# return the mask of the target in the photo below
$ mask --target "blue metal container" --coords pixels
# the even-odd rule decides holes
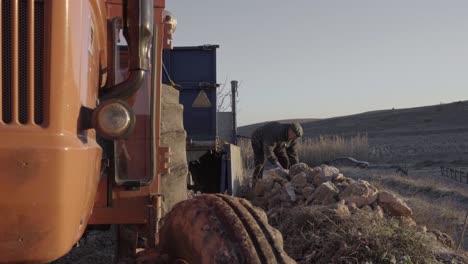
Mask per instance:
[[[163,71],[163,83],[169,84],[169,76],[173,82],[180,86],[180,102],[184,107],[184,126],[187,133],[187,139],[195,141],[208,141],[215,140],[217,135],[216,112],[217,108],[216,93],[218,85],[216,81],[216,51],[219,45],[203,45],[205,46],[182,47],[176,47],[171,50],[164,50],[163,55],[163,61],[166,71]]]

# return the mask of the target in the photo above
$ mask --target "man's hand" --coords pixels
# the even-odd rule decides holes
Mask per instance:
[[[280,169],[283,173],[288,174],[289,174],[289,170],[283,168],[282,165],[278,162],[275,163],[275,164],[279,170]]]
[[[278,162],[277,162],[274,164],[278,167],[276,168],[283,169],[284,169],[280,163]]]

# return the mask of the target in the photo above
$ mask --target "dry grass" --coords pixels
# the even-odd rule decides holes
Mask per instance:
[[[436,229],[448,234],[455,242],[459,237],[464,217],[468,202],[468,194],[463,186],[458,186],[457,188],[451,187],[429,176],[422,178],[403,177],[387,171],[379,170],[360,170],[352,168],[341,168],[340,170],[348,177],[366,180],[379,189],[386,189],[396,193],[403,197],[413,211],[413,219],[420,225],[424,225],[429,229]]]
[[[433,160],[448,163],[457,160],[462,160],[466,161],[468,158],[468,133],[449,133],[419,134],[416,133],[412,134],[407,134],[387,136],[373,136],[369,141],[369,158],[372,162],[387,163],[405,163],[412,164],[427,160]]]
[[[451,236],[455,242],[459,237],[460,231],[460,226],[463,220],[463,211],[457,210],[453,201],[447,201],[442,204],[437,202],[436,203],[428,201],[420,197],[413,197],[405,200],[413,211],[413,219],[418,223],[426,226],[430,230],[436,229]]]
[[[420,232],[415,228],[402,226],[396,218],[380,218],[373,214],[361,211],[348,218],[339,217],[325,207],[315,206],[297,207],[289,209],[279,208],[269,212],[270,222],[281,231],[285,240],[285,249],[290,256],[302,263],[350,263],[398,263],[433,263],[437,263],[433,250],[436,246],[426,233]]]
[[[365,134],[359,134],[351,137],[331,136],[321,136],[317,138],[305,138],[300,141],[298,145],[298,152],[300,161],[312,165],[318,165],[323,163],[323,162],[332,160],[338,157],[348,156],[363,160],[367,160],[368,156],[368,136]],[[253,151],[249,140],[245,139],[240,139],[238,145],[241,147],[244,160],[244,164],[246,168],[253,168],[254,166]]]
[[[333,136],[321,136],[317,138],[306,138],[302,140],[299,145],[298,150],[301,161],[310,165],[318,165],[323,163],[323,162],[332,160],[338,157],[353,157],[362,160],[367,160],[368,156],[368,136],[365,134],[359,134],[351,137]]]

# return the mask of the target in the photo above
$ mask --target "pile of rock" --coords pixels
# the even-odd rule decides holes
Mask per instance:
[[[434,260],[448,259],[454,263],[467,263],[468,259],[451,251],[454,244],[449,236],[436,230],[429,230],[424,226],[418,226],[412,218],[413,212],[406,203],[395,195],[383,190],[379,190],[366,181],[347,178],[335,167],[324,165],[312,168],[303,162],[293,166],[288,173],[279,169],[273,169],[266,172],[263,179],[257,181],[250,195],[252,202],[265,210],[272,224],[282,232],[285,239],[285,250],[300,263],[334,263],[350,257],[350,253],[359,260],[372,260],[376,263],[398,263],[392,260],[398,256],[406,260],[411,253],[415,261],[423,263]],[[390,242],[392,248],[387,247]]]
[[[373,186],[366,181],[360,180],[356,181],[350,178],[345,177],[337,168],[331,166],[323,165],[313,168],[304,163],[300,163],[291,167],[289,174],[279,169],[275,169],[268,171],[264,178],[256,182],[254,189],[256,203],[265,209],[281,207],[292,207],[298,205],[318,205],[334,207],[337,211],[344,216],[350,215],[357,210],[363,210],[374,213],[382,217],[386,214],[400,218],[409,225],[415,225],[414,221],[411,219],[412,211],[406,203],[393,194],[385,191],[379,191]]]

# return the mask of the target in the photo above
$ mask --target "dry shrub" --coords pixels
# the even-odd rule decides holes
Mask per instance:
[[[321,164],[326,161],[329,161],[342,156],[351,157],[362,160],[367,160],[368,156],[368,136],[365,134],[358,134],[352,137],[332,136],[321,136],[317,138],[304,138],[298,142],[298,152],[300,161],[310,165],[314,165]],[[254,158],[250,140],[242,138],[238,140],[238,144],[241,149],[245,168],[254,168]]]
[[[414,228],[402,226],[396,218],[381,218],[363,211],[358,211],[351,217],[343,219],[325,207],[299,207],[289,208],[277,208],[269,211],[270,223],[282,232],[284,239],[285,250],[292,257],[302,263],[397,263],[437,263],[433,252],[435,246],[434,241],[425,233],[419,232]]]
[[[463,188],[448,187],[442,183],[428,177],[419,178],[403,177],[391,172],[368,170],[365,171],[352,168],[340,168],[345,175],[355,179],[363,179],[368,181],[374,186],[381,190],[385,189],[390,190],[401,195],[413,211],[413,219],[420,225],[426,226],[429,230],[434,229],[439,230],[449,235],[455,241],[459,238],[464,220],[464,214],[467,209],[468,195],[463,192]]]
[[[353,157],[362,160],[367,160],[369,147],[368,140],[368,136],[365,134],[358,134],[352,137],[332,136],[321,136],[317,138],[303,138],[298,147],[299,156],[301,161],[310,165],[314,165],[321,164],[326,161],[330,161],[339,157]]]
[[[450,201],[443,199],[447,202],[440,202],[428,201],[417,196],[411,198],[406,201],[413,211],[413,218],[418,224],[425,225],[430,230],[435,229],[447,234],[455,241],[459,236],[460,230],[459,230],[463,223],[464,212],[459,210]]]

